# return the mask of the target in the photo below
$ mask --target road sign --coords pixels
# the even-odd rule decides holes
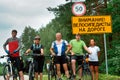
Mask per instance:
[[[85,4],[84,4],[80,2],[78,3],[74,3],[72,6],[72,13],[76,16],[80,16],[84,15],[86,11],[86,7]]]
[[[107,15],[109,16],[88,16],[76,17],[72,17],[72,26],[73,34],[79,33],[82,34],[97,33],[112,33],[112,29],[111,25],[112,27],[111,20],[111,16]]]
[[[72,0],[72,2],[85,2],[85,0]]]

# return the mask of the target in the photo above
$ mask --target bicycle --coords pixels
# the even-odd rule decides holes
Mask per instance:
[[[78,73],[79,69],[83,68],[82,69],[82,79],[80,80],[92,80],[92,74],[89,67],[88,55],[85,54],[83,57],[82,62],[83,63],[76,68],[76,73]],[[70,63],[69,61],[68,64],[70,69],[69,73],[70,71],[70,80],[74,80],[75,78],[72,71],[71,60],[72,55],[68,55],[68,56],[70,60],[69,59]],[[76,56],[78,56],[77,54]],[[80,58],[80,60],[81,60],[81,59]]]
[[[54,61],[54,56],[50,55],[50,61],[48,71],[48,80],[57,80],[57,78],[56,67]]]
[[[4,55],[0,57],[1,58],[8,57],[7,64],[6,62],[3,68],[3,74],[4,80],[20,80],[19,74],[17,70],[17,68],[15,62],[16,61],[12,62],[10,60],[11,54],[7,54],[9,55]]]
[[[29,54],[26,56],[31,56],[31,58],[29,58],[29,71],[28,69],[29,80],[34,80],[35,74],[34,76],[35,70],[34,69],[35,65],[33,57],[38,56],[44,56],[40,54]]]

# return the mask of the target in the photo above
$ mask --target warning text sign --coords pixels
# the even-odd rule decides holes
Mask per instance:
[[[78,33],[82,34],[95,33],[112,33],[112,27],[111,20],[111,16],[84,16],[80,17],[72,17],[72,26],[73,34],[77,34]]]

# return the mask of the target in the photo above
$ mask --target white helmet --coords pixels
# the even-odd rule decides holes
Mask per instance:
[[[37,35],[37,37],[36,35],[34,39],[39,39],[40,41],[40,36]]]

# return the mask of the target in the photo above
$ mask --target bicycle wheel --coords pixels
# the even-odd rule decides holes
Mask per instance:
[[[92,75],[90,69],[89,68],[87,69],[83,69],[83,73],[82,80],[92,80]]]
[[[57,78],[55,68],[52,64],[52,62],[49,66],[48,73],[48,80],[57,80]]]
[[[5,65],[3,69],[3,74],[4,80],[9,80],[7,79],[11,80],[15,80],[13,78],[13,73],[10,72],[12,72],[12,68],[8,65]]]
[[[33,64],[30,64],[29,67],[29,80],[34,80],[34,74],[33,69],[34,71]]]
[[[20,80],[20,77],[18,71],[16,67],[14,67],[13,70],[13,80]]]

